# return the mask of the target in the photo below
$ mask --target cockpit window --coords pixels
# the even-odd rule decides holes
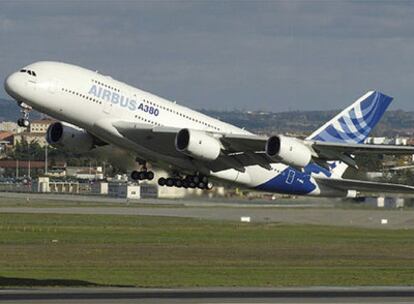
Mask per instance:
[[[20,72],[24,73],[28,73],[28,74],[36,77],[37,76],[35,72],[31,70],[21,69]]]

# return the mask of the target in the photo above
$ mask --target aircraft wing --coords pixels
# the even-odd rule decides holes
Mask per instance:
[[[353,157],[350,155],[367,154],[387,154],[396,155],[400,154],[405,155],[414,154],[414,146],[383,145],[330,142],[303,140],[303,144],[307,146],[312,152],[313,160],[322,166],[328,161],[333,161],[340,160],[353,167],[357,167]],[[263,166],[266,161],[269,164],[276,161],[266,156],[265,149],[267,138],[263,136],[249,135],[240,135],[231,134],[224,135],[220,139],[223,145],[231,154],[236,155],[238,159],[244,158],[250,165],[253,159],[260,160],[259,164]],[[242,154],[249,154],[248,157]]]
[[[340,160],[351,166],[356,168],[357,166],[354,160],[350,155],[367,154],[389,154],[394,155],[401,154],[406,155],[410,154],[414,154],[414,146],[383,145],[367,144],[340,143],[334,142],[311,141],[304,141],[307,145],[311,147],[314,152],[314,160],[321,161]]]
[[[414,187],[406,185],[386,183],[367,181],[346,179],[324,178],[318,177],[314,177],[319,184],[334,188],[341,190],[353,190],[367,192],[393,193],[414,194]]]
[[[137,123],[131,122],[119,121],[112,124],[118,131],[121,134],[130,140],[141,145],[150,150],[155,151],[161,151],[168,156],[179,157],[185,156],[176,150],[175,145],[175,138],[177,133],[180,129],[176,128],[157,126],[153,126],[149,124]]]
[[[309,142],[313,149],[320,154],[323,154],[328,152],[337,153],[362,154],[414,154],[414,146],[385,145],[367,144],[361,144],[341,143],[329,142],[315,141],[313,142]]]
[[[265,152],[265,147],[268,137],[251,134],[227,134],[207,132],[215,136],[221,143],[223,147],[223,152],[215,162],[211,162],[208,166],[211,170],[216,171],[232,168],[243,171],[243,167],[253,165],[259,165],[265,168],[270,168],[270,164],[276,161],[268,157]],[[336,160],[340,160],[353,167],[356,167],[356,163],[350,155],[361,154],[414,154],[414,146],[375,145],[369,144],[363,144],[343,143],[303,140],[301,142],[312,150],[313,160],[323,166],[327,161]],[[189,157],[175,150],[175,138],[180,129],[178,128],[167,127],[131,122],[118,121],[112,124],[125,137],[153,151],[160,151],[169,156],[184,158]]]
[[[227,151],[235,153],[258,152],[264,152],[266,143],[268,138],[264,136],[262,136],[251,134],[252,135],[246,134],[223,134],[223,136],[219,139]]]
[[[216,134],[223,147],[223,152],[216,161],[204,164],[213,171],[219,171],[233,168],[240,171],[245,171],[244,166],[255,165],[259,165],[266,168],[270,168],[271,161],[264,152],[264,148],[267,138],[254,135],[220,134]],[[148,149],[154,151],[162,151],[163,154],[174,157],[183,158],[189,158],[189,156],[177,151],[175,145],[175,138],[177,134],[181,129],[177,128],[166,127],[132,122],[119,121],[112,124],[121,135],[134,142],[139,144]]]

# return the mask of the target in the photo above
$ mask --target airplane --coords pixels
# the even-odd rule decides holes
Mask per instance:
[[[20,126],[30,126],[29,113],[33,108],[58,120],[50,126],[47,132],[47,141],[52,145],[57,145],[80,152],[86,152],[103,145],[115,145],[134,152],[141,167],[140,171],[133,171],[130,177],[134,180],[150,180],[154,178],[154,172],[148,169],[150,165],[168,170],[170,176],[162,176],[157,179],[160,186],[208,189],[213,187],[210,179],[223,181],[241,187],[261,191],[287,194],[332,197],[355,197],[360,192],[389,193],[405,193],[414,194],[413,186],[341,178],[348,167],[358,168],[354,156],[360,154],[414,154],[414,146],[375,145],[363,143],[382,116],[393,98],[378,91],[369,91],[307,137],[303,139],[281,135],[261,136],[190,109],[92,70],[62,62],[43,61],[30,64],[11,74],[5,79],[4,86],[7,93],[16,100],[22,110],[22,117],[17,121]]]

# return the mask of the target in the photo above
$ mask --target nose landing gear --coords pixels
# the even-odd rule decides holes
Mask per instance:
[[[28,128],[30,127],[29,114],[32,109],[30,106],[22,102],[19,102],[18,104],[21,109],[21,112],[23,117],[18,119],[17,122],[18,126]]]

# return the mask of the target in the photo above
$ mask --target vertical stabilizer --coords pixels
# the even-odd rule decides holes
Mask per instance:
[[[378,122],[391,102],[393,98],[376,91],[370,91],[356,101],[350,106],[341,112],[310,135],[307,139],[328,142],[357,143],[362,143],[368,136],[371,131]]]
[[[377,91],[370,91],[361,97],[348,107],[318,129],[306,139],[311,140],[329,142],[352,143],[363,143],[373,129],[379,121],[390,104],[393,98]],[[336,176],[342,176],[348,166],[341,161],[336,161],[329,164],[332,174]]]

